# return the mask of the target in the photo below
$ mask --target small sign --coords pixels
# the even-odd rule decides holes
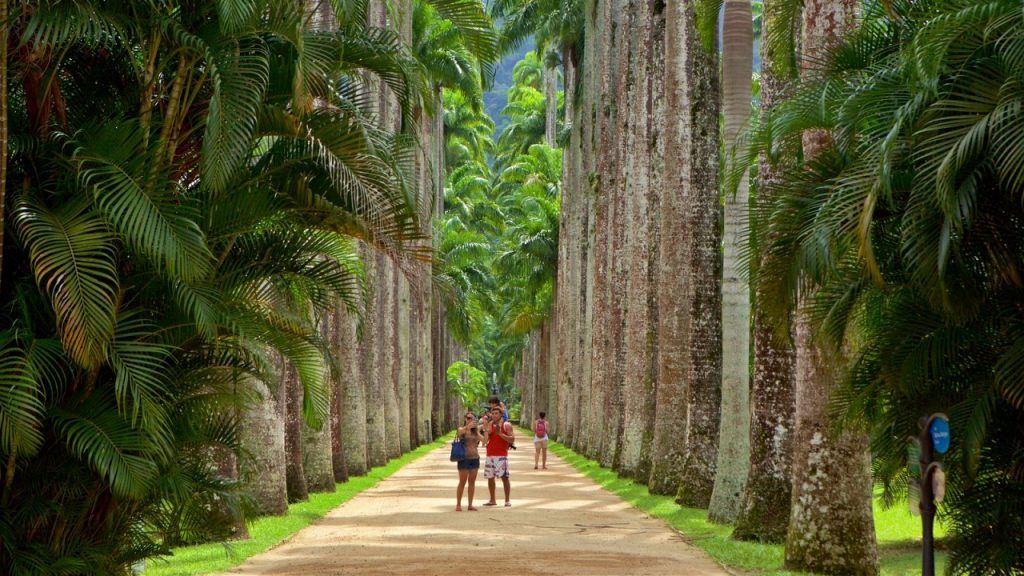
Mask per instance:
[[[939,454],[944,454],[948,451],[950,442],[950,431],[948,419],[944,414],[934,414],[930,420],[928,431],[932,441],[934,451]]]

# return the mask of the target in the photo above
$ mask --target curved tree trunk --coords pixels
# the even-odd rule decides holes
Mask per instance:
[[[806,312],[798,311],[796,322],[796,429],[791,516],[787,535],[785,564],[787,568],[833,574],[874,575],[880,572],[871,505],[872,489],[867,434],[853,430],[835,431],[830,428],[827,405],[836,377],[833,360],[823,356],[813,341],[812,330]],[[806,72],[825,51],[827,47],[853,28],[857,3],[853,0],[812,0],[806,3],[804,13],[803,68]],[[828,145],[830,136],[824,131],[807,131],[802,138],[805,158],[813,158]]]
[[[750,417],[749,404],[750,292],[747,277],[741,267],[743,230],[748,220],[749,208],[748,184],[745,176],[740,182],[735,196],[727,193],[725,205],[724,256],[722,291],[722,399],[719,443],[715,482],[709,509],[709,520],[720,523],[730,523],[735,520],[742,505],[749,464],[750,438]],[[724,14],[723,111],[727,174],[733,169],[732,152],[736,144],[737,136],[748,122],[751,102],[753,27],[750,0],[726,0]]]
[[[788,342],[775,336],[773,329],[757,304],[763,296],[759,292],[755,299],[754,320],[754,369],[751,396],[750,466],[744,504],[738,516],[732,538],[770,542],[783,542],[788,527],[790,506],[793,439],[795,427],[794,352]],[[761,109],[764,116],[783,97],[784,81],[778,72],[777,57],[769,42],[761,42]],[[767,207],[771,201],[770,193],[780,174],[762,154],[758,170],[758,207]],[[776,0],[768,0],[764,6],[764,37],[768,37],[775,26],[784,25],[776,15]]]

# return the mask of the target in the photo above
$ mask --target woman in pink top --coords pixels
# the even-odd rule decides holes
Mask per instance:
[[[546,413],[541,411],[538,418],[534,423],[533,428],[535,435],[534,439],[535,449],[535,462],[534,469],[538,469],[538,460],[541,460],[543,469],[546,469],[546,462],[548,443],[549,422],[546,419]]]

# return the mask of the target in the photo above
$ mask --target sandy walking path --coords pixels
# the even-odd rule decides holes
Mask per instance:
[[[454,512],[456,477],[455,464],[448,461],[448,446],[433,451],[333,511],[280,546],[252,558],[224,575],[436,575],[497,573],[512,576],[539,575],[724,575],[728,573],[701,551],[689,545],[661,520],[650,518],[574,470],[571,466],[549,452],[547,470],[533,470],[533,444],[525,431],[517,430],[517,451],[510,453],[512,507],[504,507],[500,480],[497,485],[498,507],[485,507],[488,486],[481,469],[474,503],[480,511]]]

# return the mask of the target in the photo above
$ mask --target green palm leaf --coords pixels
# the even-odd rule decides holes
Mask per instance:
[[[57,432],[72,454],[86,462],[109,484],[112,493],[119,497],[138,499],[143,497],[157,484],[157,466],[146,454],[152,447],[144,432],[133,427],[121,415],[111,399],[96,393],[73,410],[62,408],[55,409],[52,414]]]
[[[0,400],[0,454],[9,455],[28,456],[38,450],[42,443],[43,435],[41,430],[44,410],[39,382],[34,378],[38,375],[23,350],[16,346],[12,339],[13,334],[9,332],[0,337]]]
[[[102,220],[81,204],[64,206],[58,213],[26,200],[21,200],[15,211],[14,220],[20,237],[27,247],[36,281],[49,295],[56,315],[62,343],[70,356],[82,367],[97,366],[105,357],[105,346],[113,336],[115,298],[119,286],[116,261],[117,251],[114,239]]]
[[[212,258],[202,233],[196,224],[197,213],[193,203],[167,182],[153,182],[149,180],[149,155],[137,153],[144,149],[142,132],[131,122],[105,124],[99,128],[79,135],[71,160],[82,187],[90,192],[96,205],[112,226],[134,250],[152,260],[158,269],[186,281],[196,280],[207,275],[211,269]]]

